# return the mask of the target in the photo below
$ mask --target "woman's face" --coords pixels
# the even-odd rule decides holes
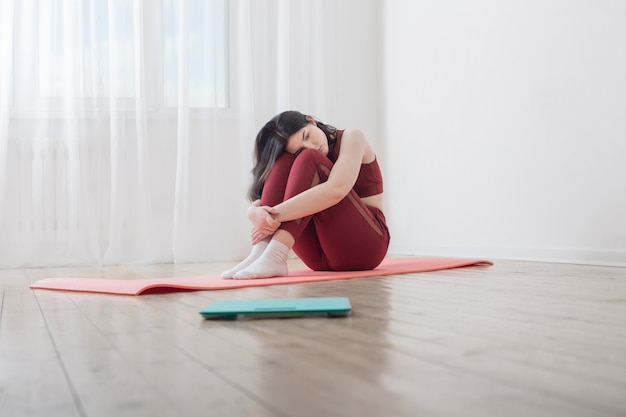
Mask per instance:
[[[297,154],[304,149],[316,149],[320,151],[325,155],[328,155],[329,149],[327,137],[321,129],[313,122],[308,124],[289,137],[288,142],[286,147],[286,151],[293,154]]]

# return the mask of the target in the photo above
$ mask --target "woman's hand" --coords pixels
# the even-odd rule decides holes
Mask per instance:
[[[268,236],[273,235],[280,225],[281,223],[273,217],[279,213],[275,209],[269,206],[262,206],[259,199],[252,204],[248,210],[248,218],[251,222],[253,226],[251,234],[252,243],[253,245],[264,239]]]

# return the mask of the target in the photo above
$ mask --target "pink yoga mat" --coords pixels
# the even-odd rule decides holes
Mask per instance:
[[[36,282],[29,287],[33,289],[41,289],[131,295],[139,295],[149,292],[163,292],[181,290],[209,290],[230,289],[247,287],[346,279],[381,276],[417,272],[423,272],[477,265],[493,265],[491,261],[483,260],[440,258],[412,258],[386,258],[375,270],[361,271],[323,272],[313,271],[307,268],[295,269],[290,271],[287,277],[244,280],[223,279],[218,275],[179,277],[140,279],[129,280],[119,279],[84,278],[47,278]]]

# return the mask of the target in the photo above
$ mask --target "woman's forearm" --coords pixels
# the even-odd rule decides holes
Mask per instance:
[[[335,187],[330,183],[326,182],[320,184],[305,191],[273,207],[278,212],[272,217],[281,222],[299,219],[324,210],[338,203],[347,193],[339,187]]]

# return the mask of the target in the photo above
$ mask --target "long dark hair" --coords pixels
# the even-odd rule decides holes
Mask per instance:
[[[267,122],[258,133],[255,141],[254,158],[254,166],[252,172],[253,179],[248,194],[249,201],[254,201],[260,198],[262,193],[265,182],[273,166],[277,159],[285,150],[289,137],[310,123],[315,122],[318,127],[325,133],[329,141],[329,146],[335,142],[336,136],[336,128],[332,126],[322,123],[311,116],[305,115],[297,111],[286,111],[277,115]]]

